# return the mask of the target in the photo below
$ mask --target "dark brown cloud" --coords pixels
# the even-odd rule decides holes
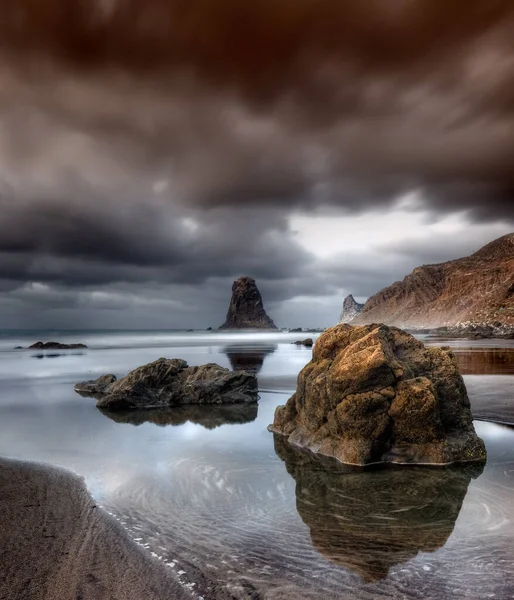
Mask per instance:
[[[212,82],[231,84],[251,93],[273,93],[294,81],[299,85],[308,72],[313,78],[324,62],[348,64],[360,71],[377,72],[411,69],[417,70],[433,61],[453,61],[465,46],[494,29],[506,44],[512,29],[513,4],[508,0],[368,0],[364,2],[335,2],[331,0],[265,0],[251,3],[234,0],[67,0],[19,0],[15,2],[3,0],[1,8],[0,36],[5,49],[38,56],[48,54],[78,67],[118,67],[149,70],[190,69]]]
[[[437,256],[453,257],[441,239],[402,247],[402,224],[398,223],[398,244],[371,252],[318,260],[298,244],[288,222],[293,213],[384,214],[407,194],[418,200],[405,210],[422,211],[428,220],[459,212],[468,226],[484,222],[487,231],[514,219],[514,7],[512,0],[260,0],[253,3],[231,0],[0,0],[0,291],[9,293],[10,303],[64,302],[78,306],[81,290],[115,289],[115,306],[127,289],[148,289],[148,296],[176,292],[187,306],[185,286],[219,285],[208,304],[225,307],[220,290],[240,274],[257,276],[277,311],[287,312],[284,302],[307,296],[325,297],[340,290],[369,295],[412,267]],[[27,281],[44,285],[25,290]]]

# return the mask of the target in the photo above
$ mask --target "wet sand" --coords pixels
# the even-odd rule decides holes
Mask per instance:
[[[81,478],[63,470],[27,463],[1,459],[0,467],[0,600],[151,600],[169,600],[192,597],[176,582],[172,571],[135,543],[118,523],[104,511],[96,506]]]

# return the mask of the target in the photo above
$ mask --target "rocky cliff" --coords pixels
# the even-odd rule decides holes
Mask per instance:
[[[265,312],[261,295],[253,278],[247,277],[242,277],[233,283],[232,290],[232,296],[226,318],[225,323],[218,329],[278,329],[273,321]]]
[[[364,304],[357,303],[352,294],[345,298],[343,305],[343,309],[340,315],[339,322],[341,324],[348,323],[358,316],[362,311],[364,307]]]
[[[477,324],[514,327],[514,232],[492,242],[470,256],[440,264],[422,266],[417,268],[401,282],[397,282],[379,292],[367,301],[361,314],[352,321],[352,326],[379,322],[391,325],[414,328],[425,327],[431,328],[467,324]]]

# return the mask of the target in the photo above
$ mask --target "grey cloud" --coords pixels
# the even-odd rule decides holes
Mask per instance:
[[[513,3],[479,0],[451,5],[425,0],[415,3],[373,2],[373,11],[356,3],[325,0],[265,1],[243,6],[234,0],[189,3],[159,0],[118,2],[111,13],[99,17],[91,3],[51,1],[41,10],[36,1],[2,4],[4,18],[0,25],[0,283],[8,318],[52,305],[61,317],[81,313],[81,318],[129,320],[143,311],[137,298],[162,299],[154,313],[164,315],[174,300],[177,313],[213,323],[224,311],[231,280],[245,273],[256,277],[272,309],[285,316],[288,301],[304,312],[309,303],[334,312],[338,294],[370,295],[420,264],[450,258],[467,251],[467,242],[442,237],[424,242],[406,239],[364,254],[317,259],[299,245],[287,222],[292,211],[352,214],[389,209],[404,195],[415,191],[421,202],[409,210],[423,210],[434,217],[458,211],[470,226],[485,223],[483,242],[498,222],[514,222]],[[16,294],[28,282],[44,283],[49,288]],[[195,289],[202,290],[203,300],[185,302]],[[108,295],[86,295],[96,289]]]

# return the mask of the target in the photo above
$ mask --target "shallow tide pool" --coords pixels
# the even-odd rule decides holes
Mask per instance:
[[[514,428],[475,420],[476,429],[486,442],[489,457],[485,468],[431,469],[420,468],[355,471],[325,467],[285,445],[266,430],[277,405],[284,403],[294,388],[298,371],[310,360],[311,350],[290,344],[299,334],[244,334],[140,332],[52,333],[51,337],[63,341],[85,342],[90,347],[81,353],[14,351],[14,346],[30,344],[48,333],[0,335],[0,456],[57,464],[81,474],[98,503],[118,518],[137,541],[161,559],[197,597],[212,598],[434,599],[491,598],[502,600],[514,597]],[[105,414],[96,409],[94,401],[74,394],[73,383],[112,371],[120,377],[133,368],[162,356],[184,358],[191,364],[214,362],[233,368],[251,368],[258,372],[261,395],[260,404],[240,407],[182,407],[178,410]],[[514,342],[499,342],[487,348],[461,340],[454,347],[477,415],[509,421],[514,415]]]

